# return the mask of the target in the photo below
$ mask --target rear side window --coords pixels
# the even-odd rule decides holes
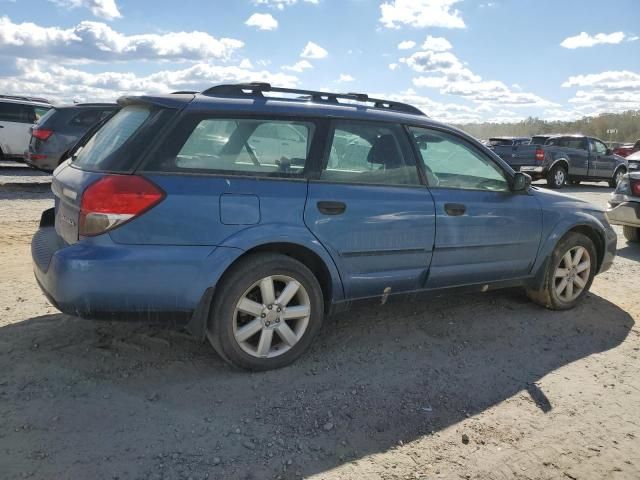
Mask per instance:
[[[0,121],[14,122],[19,123],[35,123],[36,119],[36,113],[33,106],[9,102],[0,102]]]
[[[294,120],[231,118],[187,118],[173,132],[167,148],[162,148],[158,156],[148,169],[166,171],[199,171],[207,173],[232,173],[267,176],[301,176],[304,171],[315,129],[314,122]]]
[[[405,133],[401,127],[397,125],[367,122],[347,121],[337,121],[333,123],[331,145],[326,166],[322,170],[320,180],[360,184],[397,185],[419,185],[420,183],[416,168]]]
[[[489,139],[489,145],[492,146],[510,146],[514,144],[514,141],[510,139],[491,138],[493,139]]]
[[[549,137],[541,136],[536,136],[532,137],[530,144],[535,145],[542,145],[546,142]]]
[[[45,123],[58,111],[54,108],[50,108],[52,109],[48,109],[45,113],[40,116],[37,123],[41,126],[45,125]]]
[[[91,169],[101,169],[106,161],[111,157],[117,154],[126,142],[134,136],[151,114],[150,108],[145,106],[129,106],[124,108],[104,125],[76,154],[74,161],[75,166],[84,167]]]
[[[82,111],[76,115],[69,121],[69,125],[76,127],[88,128],[92,126],[105,118],[111,114],[114,110],[108,110],[91,109]]]

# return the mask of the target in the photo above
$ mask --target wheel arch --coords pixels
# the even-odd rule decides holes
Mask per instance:
[[[257,253],[279,253],[295,259],[307,266],[317,278],[323,292],[325,312],[329,311],[331,303],[344,299],[344,292],[341,278],[333,260],[321,244],[314,239],[309,243],[305,241],[309,238],[304,234],[296,235],[292,230],[289,236],[285,233],[277,237],[265,238],[263,242],[257,243],[249,241],[249,237],[244,235],[231,237],[224,246],[218,247],[214,252],[226,249],[225,258],[232,254],[232,259],[223,265],[216,265],[220,270],[204,281],[208,286],[202,295],[186,328],[196,337],[201,340],[205,340],[207,323],[211,307],[215,297],[217,285],[224,281],[225,277],[236,264],[249,255]]]
[[[555,159],[554,160],[548,168],[548,171],[551,171],[554,167],[560,163],[564,165],[565,169],[567,172],[567,177],[569,174],[569,160],[564,157],[560,157]]]
[[[586,236],[593,242],[596,249],[597,259],[596,275],[599,272],[604,260],[606,251],[606,237],[603,226],[599,226],[596,219],[589,220],[585,219],[584,220],[570,225],[560,224],[556,226],[541,247],[538,257],[533,269],[534,277],[531,283],[531,287],[535,289],[543,288],[549,261],[549,259],[557,245],[570,233],[580,233]]]
[[[618,172],[618,171],[622,169],[623,170],[626,172],[628,172],[627,166],[623,163],[618,164],[615,169],[613,174],[612,179],[615,179],[616,175]]]

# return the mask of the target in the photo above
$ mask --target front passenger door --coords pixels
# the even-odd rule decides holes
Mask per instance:
[[[535,197],[526,192],[511,192],[506,172],[490,157],[471,143],[455,134],[412,126],[409,130],[422,159],[436,209],[436,232],[434,250],[426,287],[435,288],[467,285],[519,278],[529,275],[536,258],[540,240],[542,223],[541,209]]]
[[[604,143],[596,139],[590,139],[592,147],[592,153],[595,157],[595,173],[593,176],[600,178],[604,178],[608,179],[613,177],[616,161],[614,155],[608,155],[608,149]]]

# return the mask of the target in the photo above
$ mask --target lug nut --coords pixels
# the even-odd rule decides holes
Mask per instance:
[[[263,312],[261,315],[261,318],[265,318],[266,316],[265,312],[264,314]]]
[[[277,309],[277,312],[281,312],[282,310],[279,306]]]
[[[267,309],[268,308],[270,311],[273,307],[273,305],[268,305]]]
[[[267,327],[270,326],[270,321],[266,321],[265,324]]]
[[[280,321],[280,319],[278,318],[274,321],[277,323],[281,322]]]

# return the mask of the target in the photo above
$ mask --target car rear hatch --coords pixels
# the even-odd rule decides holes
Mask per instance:
[[[112,193],[114,187],[110,184],[105,186],[107,177],[121,179],[125,176],[131,177],[145,152],[153,143],[153,139],[180,106],[184,106],[187,102],[177,102],[167,101],[167,105],[162,105],[162,98],[158,101],[144,97],[127,97],[119,101],[124,107],[96,132],[83,139],[72,153],[72,161],[64,163],[53,172],[52,189],[55,196],[55,228],[58,235],[68,244],[73,244],[86,235],[95,235],[99,233],[94,230],[83,230],[83,222],[87,220],[81,213],[84,195],[91,186],[101,184],[93,205],[99,211],[100,205],[96,205],[96,201],[102,201]],[[103,218],[102,223],[112,220]],[[102,230],[106,231],[115,225]]]

